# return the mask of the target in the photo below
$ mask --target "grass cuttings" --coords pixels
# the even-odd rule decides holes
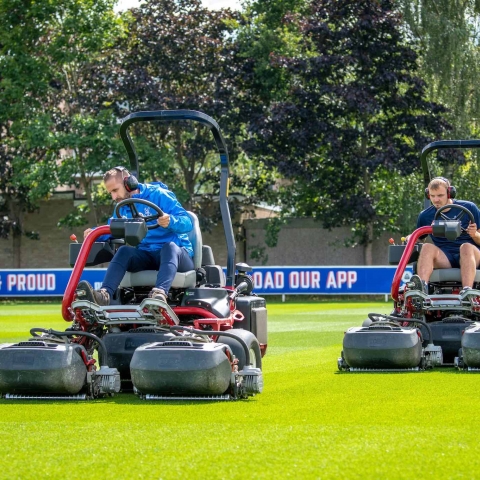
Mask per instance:
[[[368,312],[388,313],[390,305],[383,303],[332,303],[284,304],[269,304],[269,347],[264,362],[265,392],[246,401],[227,403],[147,403],[130,394],[120,394],[113,398],[82,403],[0,401],[0,456],[2,463],[0,478],[36,478],[40,475],[52,478],[165,478],[432,478],[475,478],[480,472],[477,445],[480,420],[476,414],[480,376],[444,369],[426,373],[358,374],[337,373],[336,362],[340,352],[343,333],[348,327],[360,324]],[[0,310],[0,341],[25,339],[31,326],[63,328],[67,325],[60,317],[60,305],[14,305]]]

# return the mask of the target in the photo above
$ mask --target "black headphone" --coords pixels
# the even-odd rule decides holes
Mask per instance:
[[[441,180],[446,183],[447,187],[447,198],[452,198],[453,200],[456,196],[456,188],[455,186],[451,186],[449,180],[444,177],[435,177],[430,181],[437,180]],[[430,195],[428,187],[425,190],[425,197],[430,200]]]
[[[137,189],[139,184],[138,180],[137,179],[134,175],[130,174],[128,170],[124,167],[122,166],[118,166],[113,168],[116,170],[122,172],[123,179],[123,183],[127,192],[131,192]],[[127,176],[123,176],[123,172],[127,172]]]

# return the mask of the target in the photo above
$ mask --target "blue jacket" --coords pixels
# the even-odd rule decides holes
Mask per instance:
[[[442,250],[454,254],[458,254],[461,244],[466,243],[470,243],[480,248],[468,234],[463,232],[455,241],[451,241],[443,237],[430,236],[434,244]],[[433,205],[421,212],[417,220],[417,228],[424,226],[429,226],[432,224],[437,208]],[[472,202],[460,200],[454,200],[453,203],[467,208],[473,215],[477,228],[480,228],[480,212],[477,206]],[[447,212],[443,212],[443,215],[452,219],[462,213],[462,211],[458,209],[452,209]],[[461,219],[462,228],[466,229],[470,221],[469,216],[465,213]]]
[[[160,207],[162,211],[170,215],[170,222],[168,228],[159,227],[154,229],[148,230],[147,235],[137,247],[142,250],[153,251],[161,249],[164,244],[172,242],[181,247],[185,247],[191,257],[193,257],[193,249],[187,233],[191,231],[193,227],[191,219],[187,212],[178,201],[174,193],[169,190],[162,182],[156,182],[149,184],[139,184],[139,193],[132,195],[132,198],[137,198],[149,201]],[[134,204],[141,216],[149,216],[157,213],[153,209],[140,203]],[[129,206],[120,207],[120,217],[133,218]],[[104,241],[110,236],[101,236],[96,241]],[[152,219],[146,225],[154,225],[158,222]],[[111,218],[117,218],[115,215]],[[111,219],[107,222],[110,224]]]

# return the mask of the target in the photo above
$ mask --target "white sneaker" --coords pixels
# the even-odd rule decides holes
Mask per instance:
[[[167,302],[167,296],[163,289],[155,288],[153,288],[150,292],[148,296],[150,298],[151,298]]]

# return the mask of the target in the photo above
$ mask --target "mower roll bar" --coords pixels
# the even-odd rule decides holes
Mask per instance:
[[[430,152],[437,150],[451,148],[459,148],[463,149],[470,148],[480,148],[480,140],[444,140],[432,142],[423,148],[420,159],[424,178],[425,188],[427,187],[433,177],[431,176],[429,166],[427,161],[427,157]],[[427,199],[425,199],[424,204],[425,209],[430,206],[430,201]]]
[[[427,158],[428,154],[436,150],[452,148],[459,148],[463,149],[470,148],[480,148],[480,140],[443,140],[430,143],[423,148],[420,159],[422,168],[425,187],[430,183],[431,178],[435,178],[431,174]],[[414,247],[419,237],[430,234],[434,231],[431,226],[424,226],[414,231],[410,237],[405,248],[399,263],[392,283],[391,294],[393,300],[398,301],[398,294],[399,288],[403,274]],[[426,198],[423,205],[426,210],[430,205],[430,201]]]
[[[220,203],[221,215],[225,233],[227,246],[227,261],[226,284],[226,288],[233,288],[235,277],[235,259],[236,247],[228,203],[229,173],[229,167],[228,150],[218,124],[214,119],[204,113],[192,110],[160,110],[158,111],[142,111],[132,113],[123,119],[120,128],[120,136],[123,142],[128,155],[131,167],[131,171],[140,181],[138,157],[133,143],[128,131],[130,125],[140,122],[169,122],[181,120],[190,120],[203,124],[211,130],[220,156],[221,169],[220,186]]]
[[[104,225],[106,226],[101,226],[93,230],[86,238],[82,244],[76,261],[68,282],[62,301],[62,317],[67,321],[72,321],[74,318],[74,313],[71,307],[76,288],[80,280],[80,278],[83,272],[92,246],[96,239],[102,235],[107,235],[111,234],[110,225]]]
[[[154,122],[159,121],[168,122],[182,120],[190,120],[198,122],[210,128],[214,137],[220,155],[225,155],[227,158],[221,160],[226,162],[228,168],[228,150],[224,139],[220,131],[220,127],[214,119],[204,113],[192,110],[161,110],[157,111],[142,111],[132,113],[123,119],[120,128],[120,135],[128,154],[131,166],[132,173],[136,173],[138,179],[139,169],[138,157],[134,145],[128,132],[129,126],[135,123],[142,122]]]
[[[391,296],[394,301],[398,301],[398,296],[400,284],[407,264],[416,243],[419,238],[425,235],[431,234],[433,230],[432,226],[425,226],[417,229],[413,232],[408,240],[401,258],[396,270],[392,284],[391,291]]]

